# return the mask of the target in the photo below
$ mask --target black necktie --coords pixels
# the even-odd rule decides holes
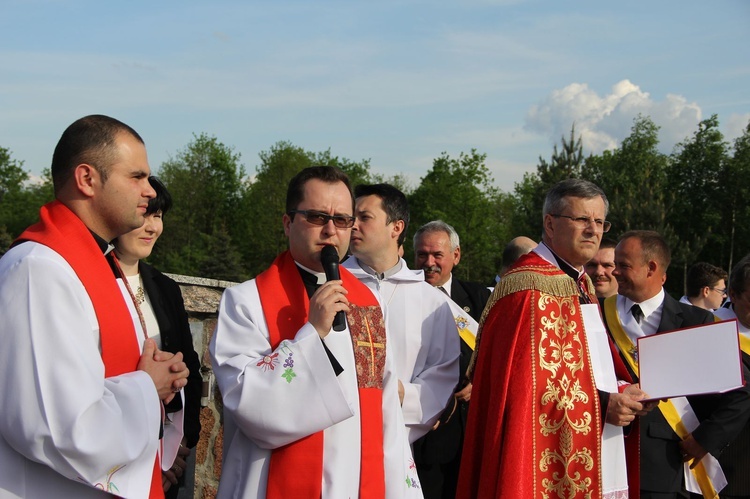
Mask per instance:
[[[449,296],[447,290],[442,286],[437,286],[438,289],[446,295]]]
[[[635,304],[631,307],[630,312],[633,316],[638,324],[640,325],[644,317],[644,313],[643,312],[638,304]]]

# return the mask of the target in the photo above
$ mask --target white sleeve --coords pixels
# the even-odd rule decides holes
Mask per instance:
[[[459,336],[450,306],[441,297],[438,307],[434,306],[435,302],[425,298],[421,333],[422,343],[411,382],[404,383],[404,397],[402,407],[405,423],[409,431],[409,441],[413,442],[430,430],[451,399],[459,379],[459,359],[460,351]]]
[[[223,399],[224,409],[232,418],[237,427],[259,447],[267,449],[277,448],[329,427],[352,416],[354,412],[350,404],[358,401],[347,401],[318,334],[311,324],[306,322],[293,339],[284,341],[273,351],[269,342],[267,328],[261,307],[255,280],[226,290],[221,301],[217,325],[210,346],[210,352],[216,377]]]
[[[46,247],[32,243],[25,243],[11,250],[0,263],[0,309],[3,313],[0,329],[0,399],[6,402],[0,414],[0,434],[14,450],[28,459],[45,465],[67,478],[97,486],[110,481],[116,468],[121,495],[129,496],[127,480],[143,481],[145,472],[149,483],[158,446],[161,406],[154,384],[146,372],[134,372],[106,379],[99,347],[99,331],[93,307],[84,288],[69,265],[56,253]]]

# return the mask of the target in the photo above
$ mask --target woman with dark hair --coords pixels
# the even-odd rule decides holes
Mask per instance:
[[[119,237],[114,241],[115,251],[128,288],[148,337],[153,338],[161,350],[173,353],[181,352],[190,372],[187,385],[184,389],[184,397],[176,396],[165,408],[164,439],[177,439],[181,442],[176,456],[163,455],[162,466],[163,471],[162,480],[167,499],[176,498],[179,486],[184,484],[186,461],[191,449],[197,444],[200,432],[199,413],[202,381],[198,356],[194,350],[186,311],[180,289],[176,282],[142,261],[150,255],[163,230],[163,216],[171,209],[172,199],[164,185],[154,176],[148,180],[156,192],[156,198],[150,199],[143,226]]]

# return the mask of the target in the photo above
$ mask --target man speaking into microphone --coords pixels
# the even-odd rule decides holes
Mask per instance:
[[[324,248],[333,248],[335,264],[347,252],[353,221],[354,202],[349,179],[340,169],[325,166],[305,168],[290,181],[282,220],[290,248],[278,256],[269,268],[252,280],[226,290],[221,302],[217,326],[210,347],[216,378],[223,396],[225,423],[225,451],[218,497],[315,497],[328,498],[355,497],[422,498],[406,435],[381,307],[371,291],[343,267],[337,280],[329,267],[327,280],[321,257]],[[346,314],[343,323],[333,327],[337,313]]]

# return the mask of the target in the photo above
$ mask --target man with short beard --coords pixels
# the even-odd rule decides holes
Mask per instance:
[[[460,370],[461,375],[455,396],[457,404],[454,415],[448,419],[446,423],[414,444],[414,454],[426,498],[438,497],[449,498],[455,497],[464,432],[472,386],[465,374],[472,356],[474,347],[461,337]],[[452,274],[453,268],[460,263],[461,253],[459,237],[454,228],[440,219],[428,223],[418,229],[414,236],[415,268],[424,270],[426,281],[444,292],[469,315],[478,322],[490,295],[490,290],[482,284],[458,280]],[[442,482],[442,491],[431,492],[428,485]]]

